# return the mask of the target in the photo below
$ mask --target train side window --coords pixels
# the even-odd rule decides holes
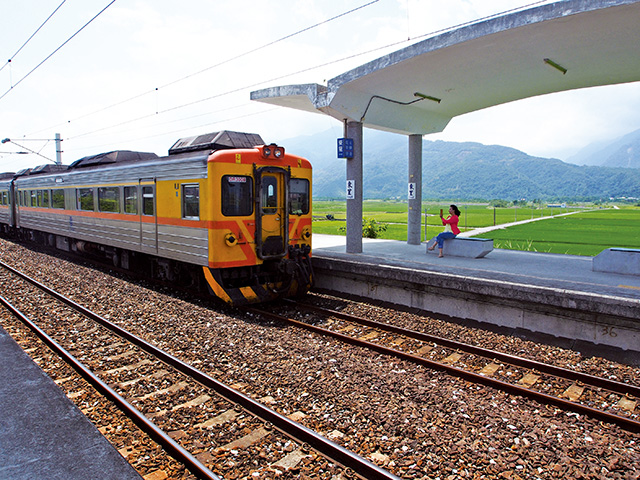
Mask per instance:
[[[38,192],[35,190],[31,190],[30,193],[30,206],[35,207],[37,207],[38,206],[37,195]]]
[[[143,214],[153,216],[154,214],[154,190],[152,186],[143,186],[142,189],[143,210]]]
[[[62,189],[54,189],[56,190],[52,190],[52,208],[64,209],[65,205],[64,200],[64,190]]]
[[[43,190],[42,193],[42,207],[47,208],[51,207],[50,206],[50,191],[48,190]]]
[[[188,219],[199,219],[199,185],[192,185],[186,184],[182,186],[182,208],[183,218]]]
[[[120,192],[119,187],[99,187],[98,190],[98,203],[99,211],[103,212],[107,212],[120,213]]]
[[[253,178],[246,176],[238,176],[226,175],[222,177],[222,187],[221,191],[222,195],[222,214],[225,216],[250,216],[253,212]]]
[[[137,186],[125,186],[123,190],[124,192],[124,213],[131,214],[138,214],[138,190]]]
[[[289,185],[289,213],[295,215],[304,215],[309,213],[309,181],[306,179],[291,178]]]
[[[8,205],[7,194],[7,192],[3,191],[2,190],[0,197],[0,204],[3,205]]]
[[[77,207],[79,210],[90,211],[94,211],[94,203],[93,188],[78,188],[77,191]]]

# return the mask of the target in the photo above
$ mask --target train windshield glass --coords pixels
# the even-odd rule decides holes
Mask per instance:
[[[225,216],[247,216],[253,214],[253,178],[246,176],[226,175],[222,177],[222,214]]]
[[[293,215],[304,215],[309,213],[309,181],[306,179],[291,178],[289,185],[289,213]]]

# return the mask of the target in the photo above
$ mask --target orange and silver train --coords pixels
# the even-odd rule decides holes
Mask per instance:
[[[117,151],[85,157],[68,166],[47,165],[15,173],[0,174],[0,230],[20,238],[82,255],[106,258],[116,266],[189,288],[206,289],[229,304],[240,305],[305,294],[312,285],[311,250],[311,163],[305,159],[287,153],[281,146],[266,145],[259,135],[226,131],[177,140],[165,157],[143,152]]]

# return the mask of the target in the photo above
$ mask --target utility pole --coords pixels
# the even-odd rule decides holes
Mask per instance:
[[[61,144],[61,137],[59,133],[56,133],[55,136],[56,156],[56,162],[54,162],[58,165],[62,165],[62,158],[61,153],[62,155]]]

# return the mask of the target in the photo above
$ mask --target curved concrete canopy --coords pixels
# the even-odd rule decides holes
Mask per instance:
[[[567,0],[514,13],[468,26],[433,37],[363,65],[330,80],[327,85],[309,84],[274,87],[252,92],[252,100],[313,112],[325,113],[337,119],[362,122],[366,127],[405,134],[424,134],[442,131],[453,117],[499,104],[543,94],[587,87],[640,81],[640,0]],[[415,96],[417,92],[432,99]]]

